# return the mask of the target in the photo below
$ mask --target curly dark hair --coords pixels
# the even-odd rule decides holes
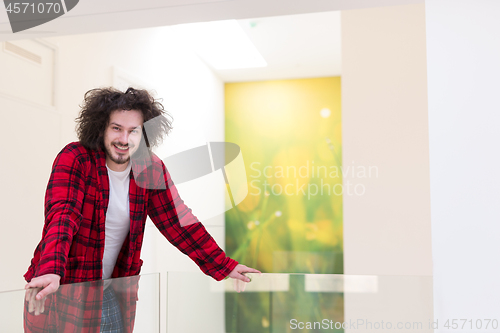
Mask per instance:
[[[150,93],[146,90],[135,89],[130,87],[124,92],[111,87],[105,88],[98,88],[87,91],[84,96],[83,104],[79,115],[76,119],[77,124],[76,131],[80,142],[85,148],[96,150],[104,150],[104,132],[108,125],[111,112],[118,110],[138,110],[142,112],[143,118],[145,123],[154,118],[154,121],[148,123],[147,130],[147,135],[143,126],[143,133],[148,150],[160,144],[165,136],[172,130],[172,118],[159,101],[154,99]]]

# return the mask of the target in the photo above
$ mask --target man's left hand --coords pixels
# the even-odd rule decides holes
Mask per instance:
[[[238,264],[231,272],[228,276],[229,277],[235,279],[234,283],[234,287],[237,292],[244,291],[245,287],[245,284],[251,281],[251,279],[243,274],[246,273],[257,273],[262,274],[261,272],[255,269],[246,266],[241,264]]]

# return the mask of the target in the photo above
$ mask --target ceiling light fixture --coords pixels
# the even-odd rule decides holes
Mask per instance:
[[[220,21],[177,25],[173,27],[176,34],[205,61],[216,70],[266,67],[267,63],[236,20],[228,20],[224,21]]]

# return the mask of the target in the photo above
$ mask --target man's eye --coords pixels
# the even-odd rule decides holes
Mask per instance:
[[[113,127],[113,130],[119,130],[119,128],[117,127]]]

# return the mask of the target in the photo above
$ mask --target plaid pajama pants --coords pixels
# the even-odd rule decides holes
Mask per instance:
[[[122,316],[119,304],[115,294],[114,293],[113,289],[110,285],[103,293],[103,299],[102,314],[100,332],[103,333],[124,333],[124,328]]]

